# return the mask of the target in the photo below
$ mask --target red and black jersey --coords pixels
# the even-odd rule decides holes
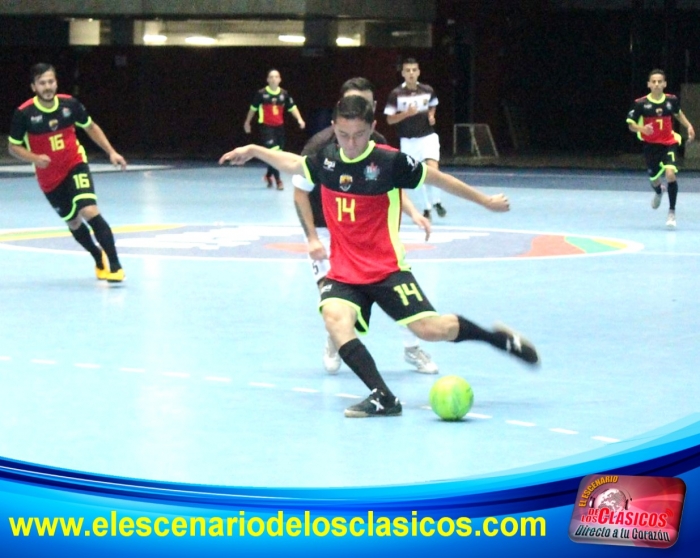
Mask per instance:
[[[10,143],[23,146],[33,153],[49,155],[51,162],[46,169],[36,168],[36,175],[42,191],[49,192],[56,188],[76,165],[87,162],[84,148],[77,140],[75,126],[84,128],[90,125],[92,121],[85,108],[78,100],[68,95],[59,94],[54,97],[54,105],[50,108],[46,108],[40,104],[36,96],[18,107],[13,116],[9,138]]]
[[[681,136],[673,131],[673,116],[680,112],[680,101],[674,94],[666,94],[659,100],[653,100],[650,95],[634,100],[633,108],[629,111],[626,122],[641,125],[651,124],[653,128],[652,134],[646,135],[640,133],[636,134],[640,140],[649,143],[667,145],[680,144]]]
[[[422,185],[425,179],[426,169],[425,165],[390,147],[370,141],[364,153],[355,159],[348,159],[335,143],[329,145],[314,156],[304,158],[305,176],[309,182],[321,185],[321,193],[324,215],[331,237],[329,278],[349,284],[372,284],[383,280],[393,272],[410,269],[404,260],[405,250],[399,238],[401,203],[400,189],[413,189]]]
[[[301,153],[302,156],[306,156],[313,157],[320,151],[331,144],[337,145],[335,134],[332,125],[315,134],[305,145]],[[314,226],[326,228],[326,221],[323,213],[321,197],[321,187],[315,184],[313,188],[309,193],[309,199],[312,211]],[[369,138],[377,144],[387,144],[386,138],[378,132],[374,131]]]
[[[292,110],[295,106],[293,99],[285,89],[279,88],[274,92],[268,85],[266,87],[257,91],[251,104],[250,109],[258,112],[258,122],[261,124],[275,127],[282,126],[284,122],[284,112]]]

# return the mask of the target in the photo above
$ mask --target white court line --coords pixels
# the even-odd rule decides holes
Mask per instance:
[[[550,428],[549,430],[552,432],[570,435],[574,435],[579,433],[579,432],[571,430],[560,428]]]
[[[11,359],[11,357],[7,356],[0,356],[0,361],[10,361]]]
[[[138,373],[145,373],[146,371],[145,369],[139,368],[122,367],[118,369],[123,372]]]
[[[85,363],[74,363],[74,366],[79,368],[92,369],[97,369],[101,368],[101,365],[97,364]]]
[[[522,421],[514,420],[506,420],[505,422],[512,425],[527,427],[533,427],[537,425],[534,423]]]
[[[57,362],[52,360],[40,359],[31,359],[30,363],[31,362],[35,364],[51,365],[55,365]]]
[[[618,439],[602,436],[592,436],[591,438],[595,440],[596,440],[609,443],[613,443],[620,442],[620,440]]]
[[[212,376],[208,376],[204,379],[208,381],[219,382],[227,382],[225,383],[231,382],[231,378],[223,377]]]
[[[264,387],[271,388],[275,387],[275,384],[259,382],[249,382],[248,386],[249,385],[255,387]]]
[[[190,374],[186,373],[176,372],[162,372],[161,375],[166,376],[172,377],[189,378]]]
[[[338,393],[334,395],[338,396],[337,397],[353,399],[362,399],[362,396],[360,396],[352,394],[340,393]]]
[[[467,417],[481,419],[490,419],[494,417],[487,415],[475,413],[469,413],[468,412]]]
[[[319,393],[319,390],[308,388],[296,387],[291,389],[293,390],[291,391],[306,393]]]

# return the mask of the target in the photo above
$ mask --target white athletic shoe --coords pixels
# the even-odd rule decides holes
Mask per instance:
[[[655,191],[653,197],[651,201],[651,206],[654,210],[659,208],[661,201],[662,197],[662,193],[657,193]]]
[[[337,349],[330,336],[328,336],[323,356],[323,362],[325,370],[330,374],[337,374],[338,371],[341,365],[341,359]]]
[[[666,226],[669,229],[675,229],[676,227],[676,222],[675,211],[671,210],[670,210],[667,217]]]
[[[405,348],[404,354],[404,358],[406,362],[414,366],[419,373],[430,374],[438,374],[438,368],[437,363],[433,362],[429,354],[424,351],[418,346],[415,347]]]

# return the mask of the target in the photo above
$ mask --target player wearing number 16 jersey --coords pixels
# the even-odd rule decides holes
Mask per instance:
[[[99,126],[92,121],[85,108],[78,100],[68,95],[57,94],[57,81],[54,66],[40,62],[31,68],[31,88],[37,95],[19,106],[13,115],[8,144],[9,153],[19,159],[34,164],[39,185],[49,202],[58,214],[67,224],[76,241],[92,255],[96,265],[95,270],[97,279],[120,283],[126,277],[119,261],[112,231],[98,209],[93,182],[84,148],[78,141],[75,126],[82,128],[92,140],[108,154],[111,163],[126,168],[126,161],[114,149]],[[94,234],[99,246],[93,241],[90,228]]]
[[[334,111],[333,124],[337,145],[330,145],[311,158],[304,158],[288,152],[268,150],[254,144],[233,150],[221,156],[219,163],[242,164],[254,157],[291,174],[303,173],[310,182],[321,185],[324,215],[331,234],[331,270],[321,290],[320,307],[326,328],[343,360],[370,390],[370,395],[363,401],[345,410],[346,417],[396,416],[402,414],[402,404],[386,384],[367,348],[355,334],[368,331],[371,308],[375,303],[397,322],[407,325],[415,335],[426,341],[483,341],[532,365],[539,363],[539,357],[533,345],[512,330],[503,326],[487,330],[457,314],[437,314],[404,261],[404,250],[398,238],[398,220],[400,212],[400,188],[414,189],[428,182],[456,196],[476,203],[496,212],[509,211],[509,200],[502,194],[488,196],[450,175],[416,161],[406,154],[375,145],[370,139],[375,126],[373,105],[361,95],[342,97]]]

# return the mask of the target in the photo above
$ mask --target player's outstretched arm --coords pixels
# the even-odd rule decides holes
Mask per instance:
[[[426,166],[426,175],[425,182],[441,189],[456,196],[476,203],[494,212],[505,212],[509,211],[510,207],[508,198],[503,194],[498,194],[491,196],[487,195],[475,188],[470,186],[454,177],[438,170],[432,167]]]
[[[290,152],[275,150],[274,151],[258,145],[250,144],[246,146],[237,148],[226,153],[219,158],[219,164],[228,163],[234,165],[242,165],[254,158],[258,159],[282,172],[293,174],[304,174],[303,157]]]

